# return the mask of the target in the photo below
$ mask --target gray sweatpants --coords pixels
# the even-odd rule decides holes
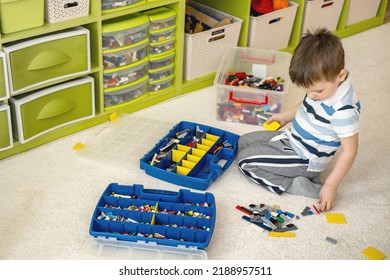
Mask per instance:
[[[238,142],[238,166],[242,173],[251,180],[274,193],[281,194],[285,191],[288,193],[310,197],[317,198],[322,185],[319,172],[315,172],[307,171],[308,163],[308,159],[303,159],[297,155],[291,147],[288,139],[283,137],[282,132],[278,131],[274,132],[268,131],[256,131],[241,136]],[[274,140],[275,135],[282,139]]]

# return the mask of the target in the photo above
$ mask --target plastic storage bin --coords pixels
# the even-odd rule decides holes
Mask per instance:
[[[170,27],[175,26],[175,24],[176,12],[166,7],[162,7],[154,9],[143,12],[149,17],[150,25],[149,30],[151,31],[164,29]]]
[[[149,21],[147,16],[140,14],[136,14],[129,18],[115,18],[115,19],[106,21],[103,23],[102,30],[103,50],[116,49],[138,43],[143,40],[148,38],[148,33],[147,33]]]
[[[150,43],[149,48],[149,54],[150,56],[157,55],[161,55],[175,49],[175,38],[171,38],[171,39],[161,42],[154,43]]]
[[[149,58],[150,62],[149,65],[149,69],[159,69],[163,67],[165,67],[174,63],[175,54],[174,50],[171,51],[166,53],[162,55],[157,56],[153,56]]]
[[[90,0],[45,0],[45,18],[47,22],[51,23],[64,21],[75,18],[86,16],[88,16],[89,12]]]
[[[9,106],[4,104],[2,106],[0,103],[0,151],[2,151],[13,147],[13,143],[12,128],[11,121],[10,108]]]
[[[142,78],[131,83],[125,85],[107,89],[104,90],[104,102],[105,110],[111,110],[128,104],[136,101],[147,96],[147,85],[148,77],[147,75]]]
[[[170,39],[175,37],[175,31],[176,27],[174,26],[163,29],[160,29],[152,31],[149,32],[149,41],[152,43],[162,42]]]
[[[345,0],[335,0],[331,1],[321,0],[312,0],[310,1],[305,1],[305,7],[303,20],[302,27],[302,34],[306,33],[308,30],[312,32],[319,28],[324,27],[331,31],[335,31],[336,30],[343,6]]]
[[[348,26],[353,24],[359,22],[372,18],[376,17],[381,0],[350,0],[349,2],[347,18],[346,25]]]
[[[95,116],[94,85],[94,79],[90,77],[84,77],[38,91],[27,94],[19,95],[10,99],[10,103],[12,110],[13,134],[22,144],[49,132],[69,124],[91,118]]]
[[[44,0],[0,0],[0,13],[1,33],[6,34],[42,26],[44,23]]]
[[[294,23],[297,10],[298,4],[294,2],[289,2],[289,7],[278,10],[256,17],[252,16],[250,17],[248,37],[248,47],[272,50],[277,50],[288,47],[289,41]]]
[[[6,62],[5,55],[4,53],[0,51],[0,106],[2,100],[5,100],[9,98],[8,78],[7,71],[7,66]]]
[[[10,92],[12,96],[31,89],[41,88],[52,82],[89,73],[91,68],[90,55],[90,47],[89,30],[81,27],[76,28],[24,41],[19,41],[14,44],[7,44],[3,49],[7,56]]]
[[[111,183],[106,188],[99,199],[92,215],[89,232],[92,236],[97,237],[96,242],[104,239],[124,241],[121,246],[110,246],[119,248],[115,250],[118,258],[146,259],[160,256],[151,253],[152,249],[161,253],[157,248],[171,247],[182,251],[167,253],[166,258],[175,259],[184,253],[183,257],[187,259],[203,259],[206,254],[203,250],[208,246],[213,234],[216,218],[216,202],[213,194],[207,192],[203,193],[182,189],[177,192],[157,189],[147,189],[142,185],[137,184],[131,185],[122,185],[115,183]],[[151,249],[145,252],[139,248],[131,250],[126,248],[126,241],[130,246],[145,245],[150,245]],[[95,244],[94,248],[100,248],[99,244]],[[184,251],[183,248],[189,248],[192,250]],[[156,248],[156,244],[162,246]]]
[[[106,70],[103,73],[103,84],[104,88],[110,88],[124,85],[135,81],[147,75],[147,68],[149,60],[146,58],[133,64],[117,68]]]
[[[183,75],[185,80],[192,80],[208,74],[216,72],[223,56],[224,52],[229,48],[237,45],[243,20],[202,4],[192,1],[187,1],[187,4],[220,21],[228,17],[229,17],[233,23],[194,34],[185,34],[184,55],[184,70]]]
[[[239,136],[235,134],[216,128],[200,124],[183,121],[176,125],[140,160],[140,166],[147,174],[165,181],[190,188],[204,190],[230,167],[235,158]]]
[[[146,39],[138,43],[123,48],[103,51],[103,65],[104,69],[108,69],[115,68],[127,65],[134,63],[143,59],[147,56],[147,48],[149,43],[147,39]]]
[[[152,69],[154,70],[149,69],[149,81],[154,81],[163,79],[168,77],[174,74],[174,64],[169,65],[169,66],[157,69]]]
[[[149,81],[148,89],[149,93],[154,94],[152,93],[157,93],[172,86],[173,86],[174,80],[174,75],[171,75],[171,76],[158,80],[153,81]]]
[[[114,0],[101,0],[101,5],[102,13],[106,13],[119,11],[125,9],[136,7],[141,5],[146,4],[146,0],[120,0],[122,1]]]
[[[216,75],[214,82],[217,93],[217,120],[226,121],[249,124],[260,125],[271,115],[280,111],[283,99],[288,90],[289,82],[289,73],[288,71],[291,58],[291,54],[284,52],[251,48],[242,48],[238,47],[229,49],[226,53]],[[285,79],[281,88],[269,88],[265,86],[261,88],[252,87],[256,84],[261,84],[261,80],[269,77]],[[245,83],[252,84],[240,88],[236,82],[230,82],[231,75],[238,72],[248,75],[253,75],[254,80],[248,79]]]

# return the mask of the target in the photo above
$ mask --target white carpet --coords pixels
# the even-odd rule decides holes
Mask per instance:
[[[209,259],[249,259],[288,260],[299,259],[354,260],[367,259],[361,253],[367,246],[372,246],[386,254],[388,259],[390,254],[390,228],[388,222],[390,206],[389,172],[390,160],[390,143],[388,138],[390,125],[389,109],[390,103],[390,23],[343,39],[343,43],[346,50],[348,68],[351,72],[353,83],[362,103],[359,155],[352,169],[340,188],[336,207],[330,212],[344,214],[347,224],[329,224],[324,214],[304,217],[293,222],[298,228],[295,238],[272,238],[250,226],[247,222],[241,219],[242,213],[236,210],[234,206],[254,203],[277,204],[284,210],[298,214],[306,207],[316,203],[314,199],[285,194],[278,196],[266,191],[243,177],[235,162],[227,172],[206,190],[215,194],[217,205],[217,217],[214,234],[206,250]],[[181,187],[148,176],[139,168],[137,160],[129,159],[128,163],[121,161],[115,164],[85,157],[71,149],[78,142],[91,143],[91,138],[108,124],[103,124],[58,140],[18,155],[0,161],[1,186],[0,207],[0,259],[79,259],[85,242],[90,238],[88,231],[93,210],[102,192],[111,181],[123,184],[142,184],[147,188],[177,190]],[[215,87],[209,87],[132,114],[134,117],[159,119],[163,117],[165,121],[175,123],[185,120],[221,128],[241,135],[260,128],[254,126],[215,121]],[[287,107],[301,100],[302,93],[292,86],[283,105]],[[324,240],[327,236],[337,240],[336,246]]]

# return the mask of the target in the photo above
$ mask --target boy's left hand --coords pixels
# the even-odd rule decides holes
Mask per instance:
[[[320,211],[328,211],[332,209],[335,205],[336,198],[337,194],[337,188],[335,188],[328,186],[325,183],[324,185],[321,189],[319,195],[319,199],[318,204],[319,202]]]

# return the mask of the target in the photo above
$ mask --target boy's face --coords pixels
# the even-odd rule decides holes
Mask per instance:
[[[334,95],[339,85],[345,80],[346,76],[346,71],[342,70],[339,75],[338,75],[334,81],[327,81],[323,80],[315,83],[307,88],[303,88],[307,94],[307,96],[311,99],[315,101],[323,101],[327,99],[328,99]]]

